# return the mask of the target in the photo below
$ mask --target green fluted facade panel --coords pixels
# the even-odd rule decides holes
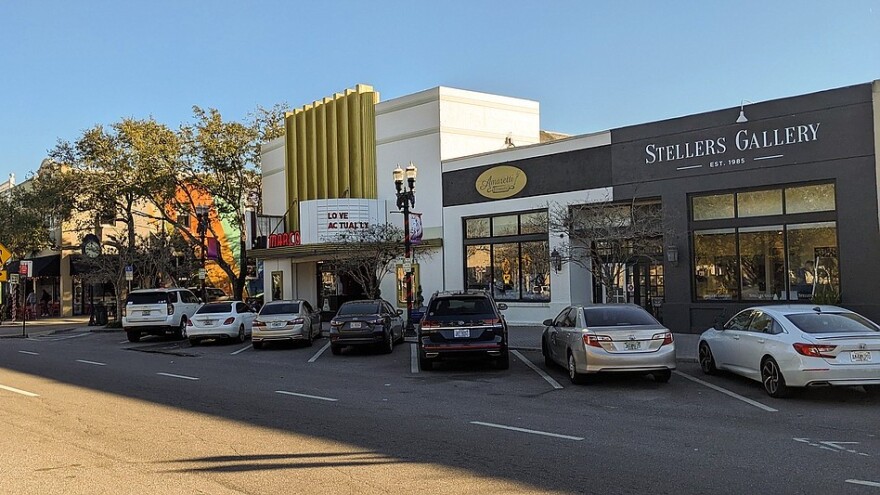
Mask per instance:
[[[338,132],[336,115],[337,109],[337,100],[334,98],[325,98],[327,107],[326,111],[327,127],[327,139],[326,143],[328,195],[328,198],[338,198],[343,189],[340,189],[339,181],[338,136]]]
[[[350,162],[349,174],[351,185],[351,197],[356,198],[364,198],[362,167],[363,151],[361,147],[361,135],[362,129],[360,100],[357,93],[351,92],[346,97],[348,104],[349,136]]]

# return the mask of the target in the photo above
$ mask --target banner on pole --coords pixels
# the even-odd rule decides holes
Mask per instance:
[[[422,213],[412,213],[411,211],[409,220],[410,232],[410,241],[412,245],[419,245],[422,241],[423,234]]]

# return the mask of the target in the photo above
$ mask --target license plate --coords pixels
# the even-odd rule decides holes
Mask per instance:
[[[283,322],[271,322],[270,325],[271,328],[281,328],[285,326],[285,322],[281,321]]]
[[[145,316],[150,316],[151,312],[152,311],[142,311],[142,315]]]
[[[216,320],[204,320],[204,324],[207,326],[212,326],[215,324]]]
[[[470,336],[470,329],[454,329],[454,337],[457,338],[469,338]]]
[[[851,351],[851,358],[852,362],[872,362],[872,355],[871,351]]]
[[[350,324],[350,328],[357,329],[357,328],[361,328],[362,324],[359,322],[353,322]]]
[[[641,348],[641,342],[639,341],[625,341],[624,344],[626,350],[640,350]]]

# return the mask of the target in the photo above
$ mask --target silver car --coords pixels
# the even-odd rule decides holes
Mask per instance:
[[[315,338],[321,335],[321,319],[320,312],[314,310],[308,302],[303,300],[276,300],[268,303],[263,306],[253,323],[252,340],[253,349],[260,349],[266,341],[300,341],[310,346]]]
[[[840,307],[793,304],[754,307],[741,311],[724,324],[705,331],[700,337],[699,358],[702,370],[708,375],[720,370],[727,370],[761,382],[766,393],[773,397],[785,397],[795,387],[824,386],[863,386],[868,393],[880,394],[880,326],[858,314]]]
[[[640,306],[629,304],[602,304],[604,305],[574,306],[565,309],[555,318],[544,321],[545,328],[542,338],[542,351],[547,365],[558,364],[567,368],[572,383],[583,383],[600,372],[637,372],[651,374],[656,381],[663,383],[668,382],[677,363],[672,333]]]

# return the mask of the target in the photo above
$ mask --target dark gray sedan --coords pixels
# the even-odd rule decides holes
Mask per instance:
[[[350,345],[376,345],[385,353],[392,353],[395,342],[402,342],[404,338],[404,325],[402,315],[402,310],[396,310],[386,301],[377,298],[376,300],[363,300],[346,302],[339,309],[335,317],[331,320],[330,325],[331,352],[336,355],[341,354],[342,347]]]

